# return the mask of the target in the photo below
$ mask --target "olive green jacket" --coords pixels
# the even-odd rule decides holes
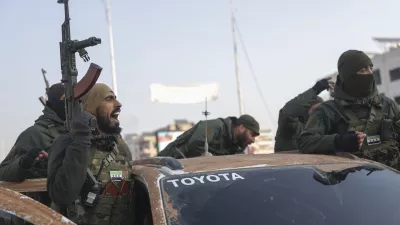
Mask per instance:
[[[26,179],[37,178],[43,178],[47,177],[47,160],[36,162],[31,169],[27,170],[20,167],[19,164],[20,159],[32,148],[38,148],[47,152],[55,139],[57,138],[60,133],[65,133],[64,121],[59,118],[53,110],[46,106],[43,111],[43,114],[36,120],[34,125],[23,131],[18,137],[14,145],[7,156],[0,164],[0,180],[14,182],[22,181]]]
[[[205,141],[206,121],[200,121],[192,128],[186,131],[175,140],[166,146],[165,149],[159,152],[157,156],[168,156],[176,158],[188,158],[202,156],[205,152]],[[207,140],[209,153],[216,155],[226,155],[239,154],[245,152],[238,145],[234,143],[234,139],[232,131],[232,121],[237,119],[234,117],[228,117],[224,119],[220,118],[207,121]]]
[[[385,96],[379,95],[376,87],[371,95],[363,99],[357,99],[347,95],[337,83],[333,94],[335,104],[329,101],[323,103],[316,108],[307,123],[304,130],[298,138],[297,142],[300,152],[305,153],[314,153],[327,154],[338,151],[337,146],[335,146],[335,139],[339,134],[338,126],[343,123],[343,119],[339,112],[345,109],[351,109],[359,119],[367,119],[369,116],[372,105],[373,106],[387,114],[388,118],[396,122],[400,116],[399,109],[396,103],[391,99]],[[394,129],[398,132],[400,131],[399,127],[394,122]],[[336,105],[338,107],[332,107],[332,105]]]

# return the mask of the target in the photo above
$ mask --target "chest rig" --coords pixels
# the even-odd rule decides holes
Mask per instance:
[[[107,146],[92,145],[91,150],[92,163],[87,170],[87,179],[82,190],[79,198],[74,205],[70,206],[68,212],[68,217],[77,224],[94,225],[125,224],[128,220],[131,195],[131,187],[130,168],[129,164],[119,152],[116,142],[113,142]]]
[[[369,150],[373,149],[378,146],[384,144],[381,135],[381,129],[382,111],[373,106],[370,110],[369,117],[367,118],[360,118],[356,116],[352,109],[348,108],[344,110],[346,116],[349,118],[348,123],[348,127],[347,131],[358,131],[367,134],[366,141],[364,141],[362,148],[364,150]]]
[[[360,151],[353,153],[359,157],[368,159],[379,162],[391,167],[397,167],[400,155],[399,152],[398,145],[394,138],[396,134],[393,129],[392,120],[390,117],[390,107],[384,107],[371,106],[369,114],[367,118],[361,118],[356,115],[350,107],[341,108],[343,122],[337,122],[337,133],[342,134],[348,131],[357,131],[365,133],[367,135],[362,146]]]

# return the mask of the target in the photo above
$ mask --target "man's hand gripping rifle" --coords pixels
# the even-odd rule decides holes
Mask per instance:
[[[78,83],[77,80],[78,72],[76,66],[76,61],[75,54],[77,51],[82,59],[86,62],[90,60],[85,48],[88,47],[94,46],[101,43],[101,39],[94,37],[89,38],[83,41],[71,40],[70,27],[70,22],[68,0],[58,0],[57,3],[64,4],[65,16],[65,20],[62,26],[62,40],[60,43],[60,53],[62,76],[62,82],[65,86],[65,102],[66,118],[65,125],[67,130],[71,132],[71,122],[75,116],[79,116],[82,112],[82,108],[80,98],[87,94],[97,81],[101,73],[102,69],[101,67],[93,63],[92,62],[86,74]],[[92,192],[96,192],[95,188],[98,189],[99,183],[94,177],[90,170],[88,168],[88,177],[93,183],[93,188]],[[96,128],[96,120],[93,117],[89,123],[93,132]],[[87,201],[90,202],[91,195],[89,193]]]

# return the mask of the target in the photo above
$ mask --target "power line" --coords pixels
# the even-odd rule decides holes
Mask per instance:
[[[247,49],[245,44],[241,33],[236,19],[235,21],[236,29],[238,34],[239,40],[241,44],[242,49],[245,55],[246,59],[247,62],[251,71],[251,74],[255,83],[260,97],[269,115],[269,117],[271,124],[275,130],[275,125],[277,122],[271,112],[268,106],[267,102],[261,89],[259,85],[259,83],[254,71],[250,58],[248,54]]]

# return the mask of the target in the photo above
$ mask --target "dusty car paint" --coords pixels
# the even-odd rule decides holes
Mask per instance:
[[[161,198],[160,186],[159,185],[159,180],[165,176],[154,167],[144,166],[132,166],[132,172],[142,180],[145,184],[148,190],[150,201],[151,208],[152,212],[153,222],[154,225],[159,225],[166,224],[164,209]]]
[[[59,225],[76,224],[44,205],[26,196],[14,191],[4,188],[0,188],[0,209],[6,212],[19,217],[33,224],[38,225]]]
[[[160,189],[160,179],[169,175],[194,173],[221,170],[237,169],[241,168],[256,167],[286,166],[291,165],[318,165],[320,166],[327,165],[322,168],[329,170],[328,164],[333,169],[350,167],[358,164],[375,163],[354,157],[345,157],[318,155],[292,154],[268,154],[264,155],[243,155],[221,156],[208,156],[177,160],[182,164],[183,169],[172,170],[162,165],[156,165],[161,162],[160,159],[150,159],[142,160],[140,165],[133,164],[132,168],[134,174],[140,177],[146,184],[149,191],[154,225],[166,224],[166,219],[164,211],[168,211],[168,215],[172,215],[167,220],[174,220],[178,219],[179,213],[168,200],[168,196],[162,196]],[[165,199],[165,209],[161,199]]]
[[[301,165],[311,165],[339,163],[362,163],[371,162],[361,159],[352,159],[336,156],[318,155],[296,154],[276,154],[254,155],[241,155],[219,156],[208,156],[178,160],[183,164],[183,171],[189,173],[198,172],[202,172],[237,168],[253,166],[263,166],[267,167],[274,166]]]

